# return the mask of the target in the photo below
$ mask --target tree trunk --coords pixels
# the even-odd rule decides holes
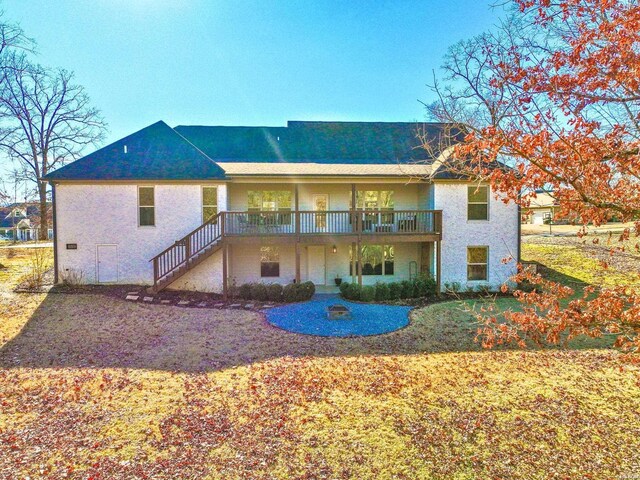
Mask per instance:
[[[49,228],[47,214],[47,194],[46,196],[47,183],[42,181],[38,183],[39,196],[40,216],[40,227],[38,233],[38,239],[41,241],[48,241],[48,230]]]

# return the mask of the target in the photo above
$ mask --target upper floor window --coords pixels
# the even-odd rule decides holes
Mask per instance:
[[[203,223],[210,219],[218,213],[217,198],[217,187],[202,187],[202,207]]]
[[[292,196],[292,191],[282,190],[284,191],[248,191],[248,212],[280,212],[276,215],[264,216],[263,218],[251,216],[249,219],[251,223],[262,222],[280,225],[291,225]]]
[[[489,220],[489,186],[468,186],[468,220]]]
[[[484,246],[467,247],[467,278],[469,281],[488,280],[488,247]]]
[[[139,214],[138,216],[139,226],[155,226],[155,201],[154,188],[153,186],[143,187],[138,187],[138,206]]]

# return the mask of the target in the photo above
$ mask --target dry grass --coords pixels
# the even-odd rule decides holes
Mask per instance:
[[[274,478],[442,479],[503,478],[613,478],[637,474],[640,443],[640,391],[637,367],[621,366],[614,351],[603,349],[481,352],[473,341],[473,324],[457,303],[435,305],[416,312],[410,327],[386,336],[353,339],[328,339],[288,334],[267,325],[259,314],[133,304],[100,295],[19,295],[20,314],[0,320],[0,478],[149,478],[269,479]]]

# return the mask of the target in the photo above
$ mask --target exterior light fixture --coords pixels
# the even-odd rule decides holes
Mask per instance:
[[[337,252],[337,246],[335,245],[333,245],[332,250],[332,251],[335,255]]]

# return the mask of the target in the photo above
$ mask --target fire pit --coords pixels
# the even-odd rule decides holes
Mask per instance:
[[[327,318],[330,320],[348,320],[352,319],[351,312],[349,308],[343,305],[339,304],[335,304],[327,307]]]

